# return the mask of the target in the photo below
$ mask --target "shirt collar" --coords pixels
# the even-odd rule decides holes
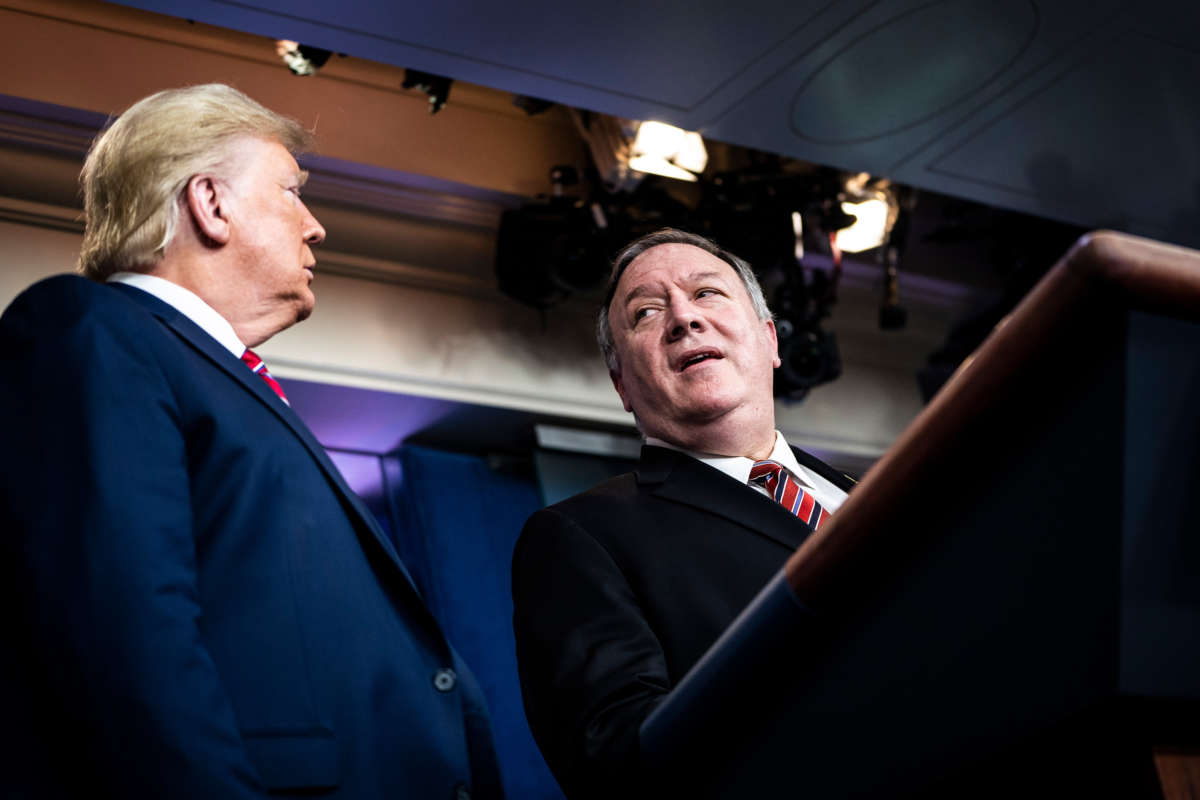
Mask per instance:
[[[846,493],[827,479],[800,465],[782,433],[776,431],[775,443],[769,458],[781,464],[807,490],[811,491],[820,503],[831,512],[837,510],[846,497]],[[751,469],[755,461],[751,458],[722,456],[687,450],[660,439],[646,437],[646,444],[678,451],[690,456],[720,471],[743,484],[748,484]]]
[[[125,284],[146,292],[173,307],[201,328],[236,357],[240,359],[247,348],[239,339],[230,323],[197,295],[184,287],[162,278],[148,274],[123,271],[114,274],[108,278],[108,282]]]
[[[663,447],[684,453],[728,475],[741,483],[747,483],[755,459],[738,456],[723,456],[689,450],[657,438],[647,436],[646,443],[655,446]],[[781,464],[802,482],[812,486],[813,482],[809,472],[800,466],[785,438],[779,431],[775,431],[775,442],[769,458]]]

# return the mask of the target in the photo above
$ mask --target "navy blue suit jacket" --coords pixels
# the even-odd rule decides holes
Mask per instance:
[[[10,646],[0,660],[0,688],[11,763],[0,769],[5,796],[226,799],[274,794],[357,798],[497,797],[500,785],[482,693],[422,602],[391,544],[300,419],[234,356],[173,308],[138,289],[63,275],[40,282],[18,297],[0,319],[0,452],[2,608]]]

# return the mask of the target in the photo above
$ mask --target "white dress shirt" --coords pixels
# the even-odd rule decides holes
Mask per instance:
[[[769,459],[781,464],[821,506],[831,513],[835,512],[846,499],[847,494],[827,479],[801,466],[781,433],[776,431],[775,443]],[[647,437],[645,443],[682,452],[769,496],[765,488],[757,484],[749,484],[749,476],[755,459],[740,457],[721,456],[690,451],[659,439]]]
[[[151,294],[174,308],[196,324],[240,360],[247,348],[237,336],[231,324],[197,295],[182,286],[152,275],[124,271],[115,273],[106,280],[110,282],[126,284]]]

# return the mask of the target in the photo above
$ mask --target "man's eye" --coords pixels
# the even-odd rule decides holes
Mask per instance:
[[[638,321],[654,313],[657,309],[650,307],[642,307],[634,311],[634,320]]]
[[[717,295],[719,294],[718,290],[709,288],[699,290],[696,294],[698,298]]]

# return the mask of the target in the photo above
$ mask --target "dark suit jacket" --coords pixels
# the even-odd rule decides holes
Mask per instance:
[[[638,732],[641,722],[780,568],[806,536],[808,528],[770,498],[685,454],[645,445],[638,469],[534,514],[523,529],[513,560],[514,626],[525,707],[536,741],[569,797],[629,796],[638,784]],[[854,482],[806,453],[796,451],[800,462],[847,491]]]
[[[0,392],[0,548],[6,653],[0,657],[0,695],[8,733],[0,779],[5,797],[244,798],[278,794],[356,798],[453,798],[461,785],[479,798],[501,794],[483,696],[424,606],[391,544],[300,419],[236,358],[175,309],[136,289],[63,275],[35,284],[0,317],[0,360],[5,372]]]

